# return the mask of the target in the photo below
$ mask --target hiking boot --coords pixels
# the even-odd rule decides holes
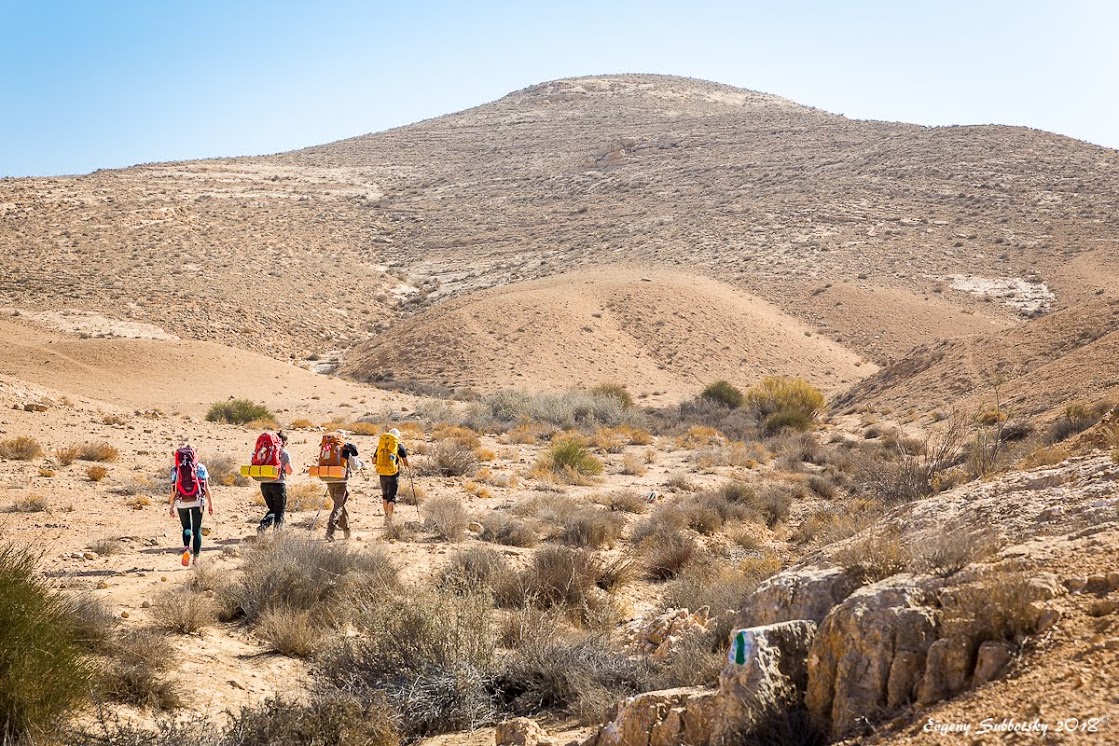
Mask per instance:
[[[334,542],[335,538],[333,534],[327,534],[324,539],[328,542]]]
[[[349,528],[344,528],[343,531],[343,538],[347,540],[351,539],[351,532]]]
[[[189,549],[187,549],[182,552],[181,564],[185,567],[189,566],[191,558],[191,553]]]
[[[196,554],[197,555],[193,555],[193,565],[196,569],[197,568],[199,564],[200,556]]]

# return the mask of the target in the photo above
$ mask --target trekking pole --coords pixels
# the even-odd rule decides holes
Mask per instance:
[[[408,472],[409,478],[413,499],[414,504],[418,504],[418,503],[414,486],[414,481],[412,475],[412,469],[408,467]]]
[[[318,520],[324,507],[326,498],[324,498],[320,503],[319,508],[309,528],[309,532],[314,532]]]

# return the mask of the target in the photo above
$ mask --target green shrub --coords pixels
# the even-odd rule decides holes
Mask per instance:
[[[821,392],[802,379],[772,376],[764,378],[748,390],[745,396],[745,403],[760,421],[766,422],[776,415],[782,416],[772,421],[772,431],[767,424],[766,429],[772,432],[781,429],[783,423],[792,426],[802,423],[810,423],[822,411],[825,402]]]
[[[547,453],[546,460],[551,470],[559,474],[569,472],[584,476],[593,476],[601,474],[604,470],[604,466],[601,460],[594,456],[579,442],[573,439],[559,440]]]
[[[275,420],[273,414],[264,406],[247,399],[233,399],[228,401],[213,403],[206,415],[206,421],[234,424],[243,424],[263,420]]]
[[[762,423],[762,430],[765,435],[772,435],[785,430],[792,430],[804,432],[810,429],[812,425],[812,418],[799,411],[783,410],[774,413],[765,418]]]
[[[602,383],[591,389],[590,393],[596,397],[610,397],[617,400],[623,409],[631,409],[634,405],[634,401],[632,396],[623,384],[613,383]]]
[[[79,645],[79,631],[72,617],[67,601],[47,587],[35,574],[35,558],[28,552],[8,545],[0,547],[0,743],[24,742],[51,730],[87,693],[92,674]]]
[[[726,380],[718,380],[706,386],[700,394],[701,398],[715,403],[730,409],[736,409],[742,406],[745,397],[741,391]]]

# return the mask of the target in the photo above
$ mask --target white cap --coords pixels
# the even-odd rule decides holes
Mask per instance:
[[[399,429],[393,428],[389,430],[389,434],[400,440],[401,436]]]

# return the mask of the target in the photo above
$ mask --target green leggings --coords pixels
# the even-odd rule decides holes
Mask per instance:
[[[192,553],[196,558],[200,552],[202,536],[201,532],[202,514],[202,507],[193,507],[191,508],[178,508],[178,513],[183,529],[183,545],[185,549],[190,544],[193,537],[193,544]]]

